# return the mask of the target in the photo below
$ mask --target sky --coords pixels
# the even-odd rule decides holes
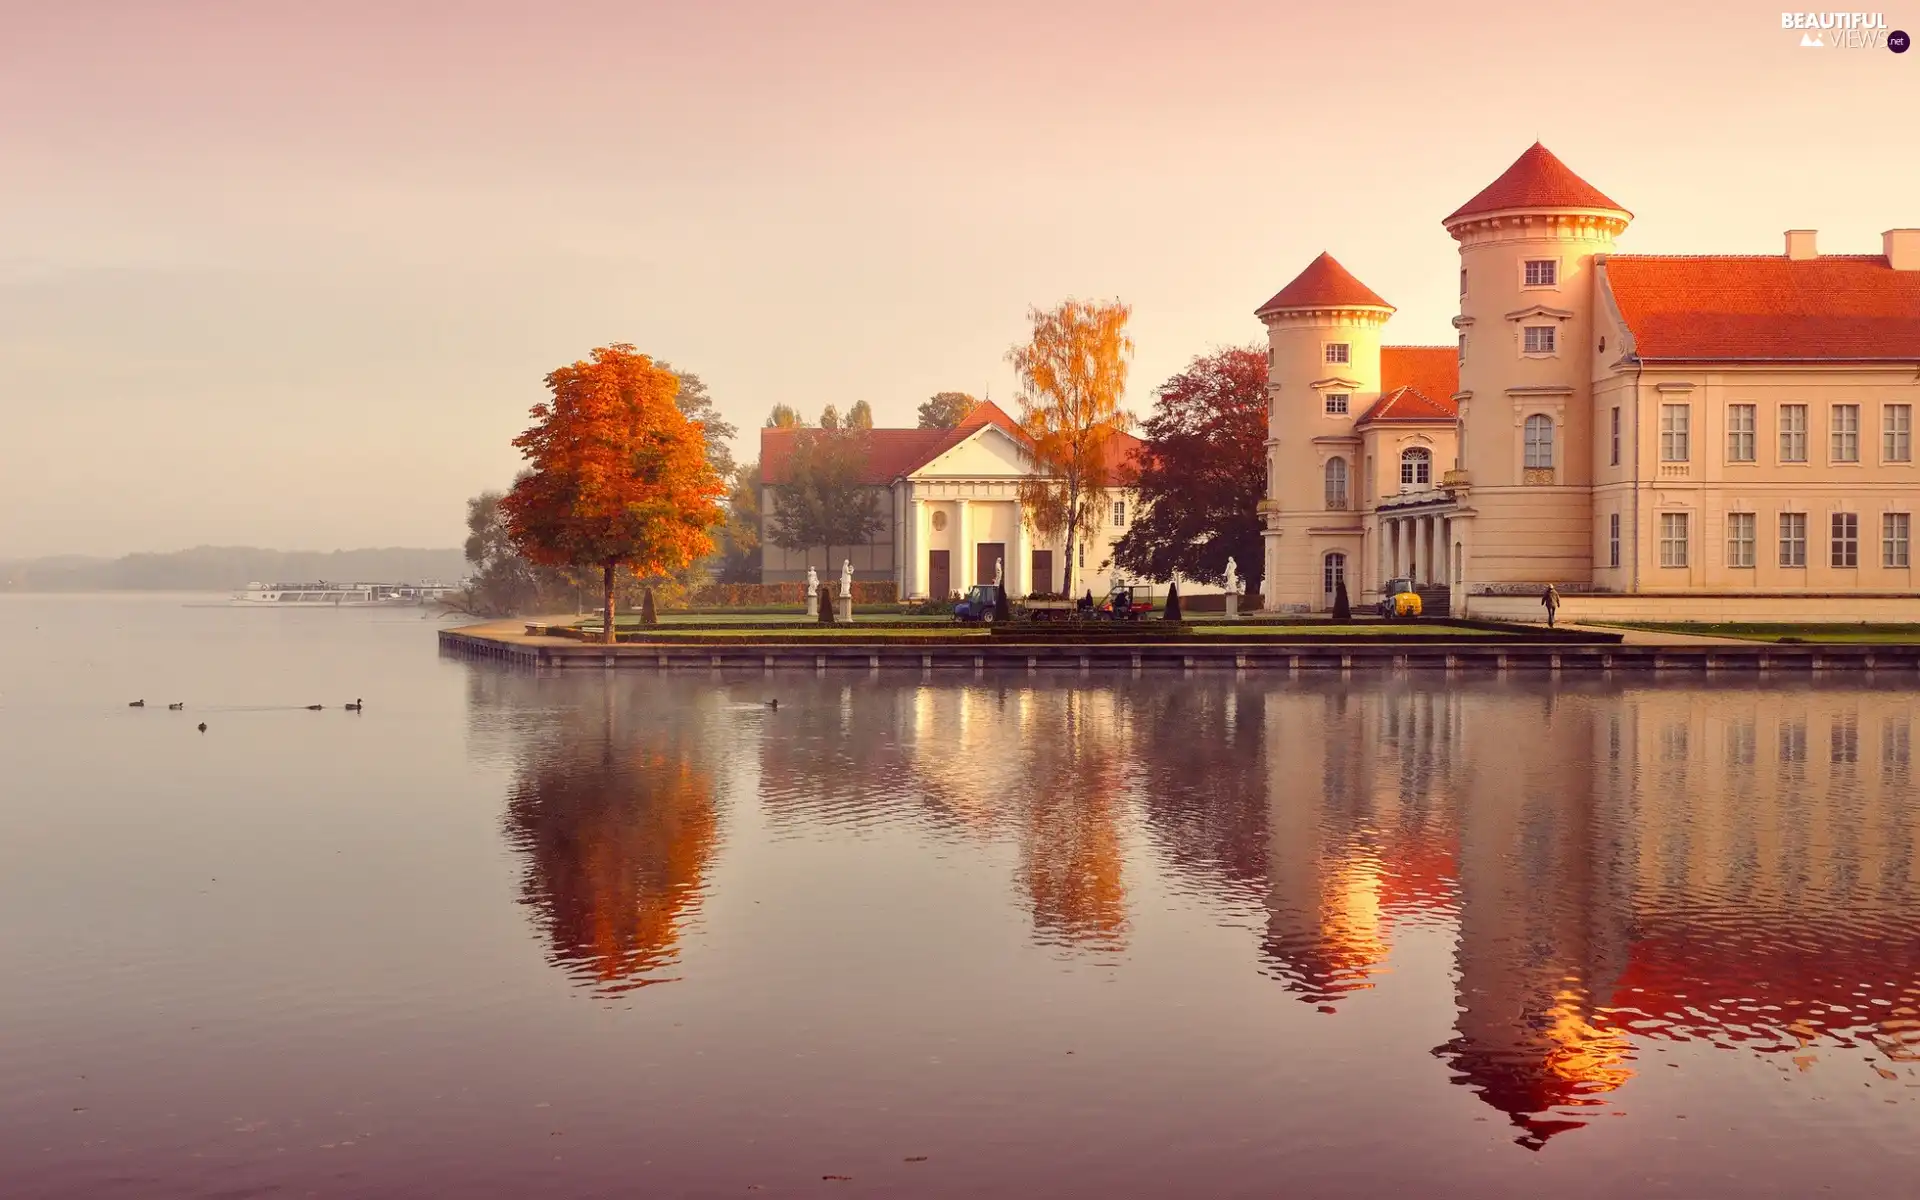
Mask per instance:
[[[1199,353],[1264,337],[1252,311],[1324,248],[1397,306],[1390,342],[1451,344],[1458,260],[1439,220],[1538,140],[1636,215],[1621,252],[1779,253],[1783,229],[1818,228],[1823,252],[1878,253],[1880,230],[1920,225],[1920,52],[1801,49],[1774,5],[1624,0],[1609,5],[981,0],[962,5],[846,0],[647,2],[337,0],[321,4],[0,0],[0,497],[0,557],[159,551],[206,543],[302,549],[459,543],[467,496],[512,480],[517,435],[550,370],[619,340],[703,377],[750,460],[767,410],[869,401],[879,424],[912,424],[918,403],[941,389],[1014,400],[1007,358],[1035,305],[1117,297],[1133,305],[1129,408],[1147,413],[1154,388]],[[1920,33],[1919,0],[1887,22]]]

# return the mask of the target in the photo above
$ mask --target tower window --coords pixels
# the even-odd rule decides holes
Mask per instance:
[[[1459,276],[1459,294],[1463,299],[1468,293],[1467,270],[1464,266],[1460,269]]]
[[[1527,417],[1524,424],[1524,467],[1528,469],[1551,469],[1554,465],[1553,428],[1552,419],[1544,414],[1534,414]]]
[[[1557,259],[1527,260],[1524,265],[1524,287],[1552,287],[1557,285]]]
[[[1350,343],[1327,343],[1324,349],[1324,360],[1326,364],[1339,365],[1345,365],[1350,363]]]
[[[1458,336],[1458,362],[1463,365],[1466,361],[1467,345],[1467,335],[1462,331]]]
[[[1427,449],[1415,447],[1404,451],[1401,457],[1401,482],[1403,487],[1428,485],[1431,481],[1431,454]]]
[[[1334,457],[1327,462],[1325,470],[1325,508],[1334,511],[1342,511],[1348,509],[1348,469],[1346,459],[1339,457]]]
[[[1530,326],[1523,329],[1523,351],[1528,354],[1554,354],[1556,349],[1556,329],[1552,326]]]
[[[1348,415],[1350,395],[1345,393],[1327,393],[1325,397],[1324,408],[1326,415]]]

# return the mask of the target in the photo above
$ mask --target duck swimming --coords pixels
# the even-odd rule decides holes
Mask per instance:
[[[145,705],[144,699],[140,699],[129,703],[128,707],[144,707]]]
[[[184,709],[184,702],[178,702],[176,703],[170,703],[168,707],[170,711],[179,711]]]
[[[197,727],[199,732],[203,733],[207,731],[207,726],[205,722],[200,722]]]
[[[315,704],[311,705],[305,706],[309,711],[321,711],[324,706],[319,704]]]
[[[358,698],[353,702],[343,706],[345,710],[357,712],[363,710],[363,701]]]

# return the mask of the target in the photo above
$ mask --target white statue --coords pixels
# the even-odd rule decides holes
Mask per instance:
[[[817,596],[819,585],[817,573],[813,566],[809,565],[807,569],[806,583],[808,597]]]
[[[843,560],[843,565],[841,573],[839,595],[840,599],[851,599],[852,595],[853,571],[850,560]]]
[[[996,559],[996,564],[994,582],[995,586],[1001,586],[1003,582],[1003,577],[1004,559]]]
[[[1238,594],[1240,587],[1240,583],[1237,573],[1237,564],[1234,558],[1230,556],[1227,561],[1225,575],[1225,591],[1230,594]]]

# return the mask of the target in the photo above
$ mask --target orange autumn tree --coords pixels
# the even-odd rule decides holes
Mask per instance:
[[[1026,436],[1026,455],[1033,470],[1019,486],[1019,499],[1029,521],[1039,535],[1064,539],[1065,594],[1072,595],[1076,545],[1090,537],[1097,511],[1116,481],[1111,471],[1109,449],[1114,436],[1127,430],[1132,420],[1120,406],[1134,345],[1125,328],[1131,309],[1125,304],[1068,300],[1052,310],[1031,309],[1032,335],[1029,344],[1013,348],[1007,355],[1021,383],[1019,424]]]
[[[557,369],[544,380],[553,397],[530,411],[536,423],[513,441],[530,465],[501,503],[513,543],[523,556],[536,563],[571,568],[598,566],[604,581],[603,638],[614,643],[615,571],[623,565],[643,579],[679,570],[712,550],[710,530],[724,519],[718,500],[726,488],[707,458],[704,427],[685,418],[675,404],[679,378],[626,343],[595,349],[591,359]]]

